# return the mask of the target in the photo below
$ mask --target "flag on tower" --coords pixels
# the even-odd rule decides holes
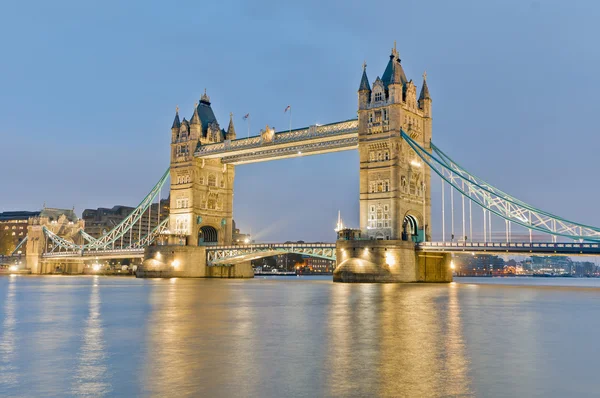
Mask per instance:
[[[243,120],[247,120],[249,118],[250,114],[248,112],[247,114],[243,116]]]
[[[289,105],[285,108],[284,113],[285,113],[292,108],[291,107],[290,105]]]

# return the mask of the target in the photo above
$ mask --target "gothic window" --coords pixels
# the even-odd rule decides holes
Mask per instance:
[[[381,151],[380,150],[377,154],[377,159],[378,161],[382,161],[383,160],[383,156]]]
[[[369,160],[371,161],[375,161],[375,152],[371,151],[370,150],[369,156]]]
[[[378,102],[383,100],[382,92],[376,92],[375,95],[375,101]]]
[[[389,180],[385,180],[383,183],[383,191],[385,192],[389,192]]]
[[[382,181],[378,181],[377,186],[377,192],[383,192],[383,183]]]
[[[374,212],[375,210],[375,206],[371,205],[370,208],[370,212]]]
[[[189,174],[185,176],[185,183],[190,183],[191,181],[191,177]]]
[[[388,114],[387,109],[383,109],[383,120],[388,120]]]
[[[380,111],[375,111],[375,123],[380,123],[382,119],[382,112]]]
[[[372,123],[373,121],[373,114],[371,111],[369,114],[369,123]]]
[[[208,186],[215,187],[216,187],[216,176],[214,174],[210,174],[208,177]]]
[[[389,152],[387,149],[385,152],[384,150],[384,154],[383,156],[384,160],[387,160],[385,161],[389,160]]]
[[[215,205],[215,200],[213,199],[208,199],[208,203],[207,205],[208,209],[215,209],[216,203]]]
[[[176,228],[176,233],[181,234],[187,234],[188,232],[189,226],[189,222],[187,216],[182,216],[184,217],[178,217],[176,220],[176,225],[175,230]]]

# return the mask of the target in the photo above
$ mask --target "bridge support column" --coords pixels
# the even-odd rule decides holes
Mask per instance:
[[[251,265],[249,261],[243,263],[231,265],[207,266],[206,246],[198,246],[164,245],[162,246],[150,246],[145,249],[143,264],[137,269],[136,276],[142,278],[165,278],[176,277],[199,278],[253,278],[254,274]]]
[[[452,282],[452,276],[449,255],[435,253],[429,254],[415,251],[415,244],[409,241],[393,240],[337,240],[336,247],[337,266],[333,275],[333,282],[368,282],[375,283],[390,282],[394,283],[405,282]]]

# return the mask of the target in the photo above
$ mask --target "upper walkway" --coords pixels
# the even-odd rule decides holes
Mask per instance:
[[[295,157],[301,155],[309,155],[355,149],[358,147],[358,119],[353,119],[324,125],[315,125],[303,128],[263,134],[256,136],[200,146],[195,153],[196,158],[221,158],[223,163],[236,164],[243,164]]]

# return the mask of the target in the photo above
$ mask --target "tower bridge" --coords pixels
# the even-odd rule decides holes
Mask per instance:
[[[130,216],[103,237],[94,239],[81,230],[82,226],[54,226],[41,222],[30,224],[27,243],[28,264],[37,272],[44,272],[44,263],[96,256],[144,256],[141,276],[252,277],[250,260],[283,253],[297,253],[335,259],[338,265],[333,280],[345,282],[447,282],[451,280],[450,256],[457,252],[591,255],[600,254],[600,229],[565,219],[534,207],[498,189],[466,170],[432,142],[432,102],[425,73],[419,90],[414,82],[406,76],[395,44],[383,73],[370,84],[365,63],[358,87],[358,118],[278,132],[268,126],[257,136],[238,139],[231,114],[227,129],[221,128],[212,110],[210,98],[205,92],[194,107],[190,120],[181,119],[177,108],[171,130],[170,167]],[[232,244],[233,194],[236,165],[356,149],[359,154],[359,229],[340,229],[336,244],[258,244],[237,246]],[[442,181],[442,242],[431,242],[431,172]],[[160,214],[151,215],[151,203],[157,199],[169,179],[170,213],[168,219],[160,220]],[[472,206],[483,213],[483,240],[473,242]],[[462,210],[462,237],[455,239],[454,194],[458,195]],[[446,240],[445,189],[449,189],[452,215],[450,240]],[[492,233],[492,217],[504,224],[507,239],[500,243]],[[515,242],[512,238],[513,227],[529,231],[529,242]],[[142,231],[139,223],[157,216],[156,228]],[[532,232],[547,234],[553,242],[533,242]]]

